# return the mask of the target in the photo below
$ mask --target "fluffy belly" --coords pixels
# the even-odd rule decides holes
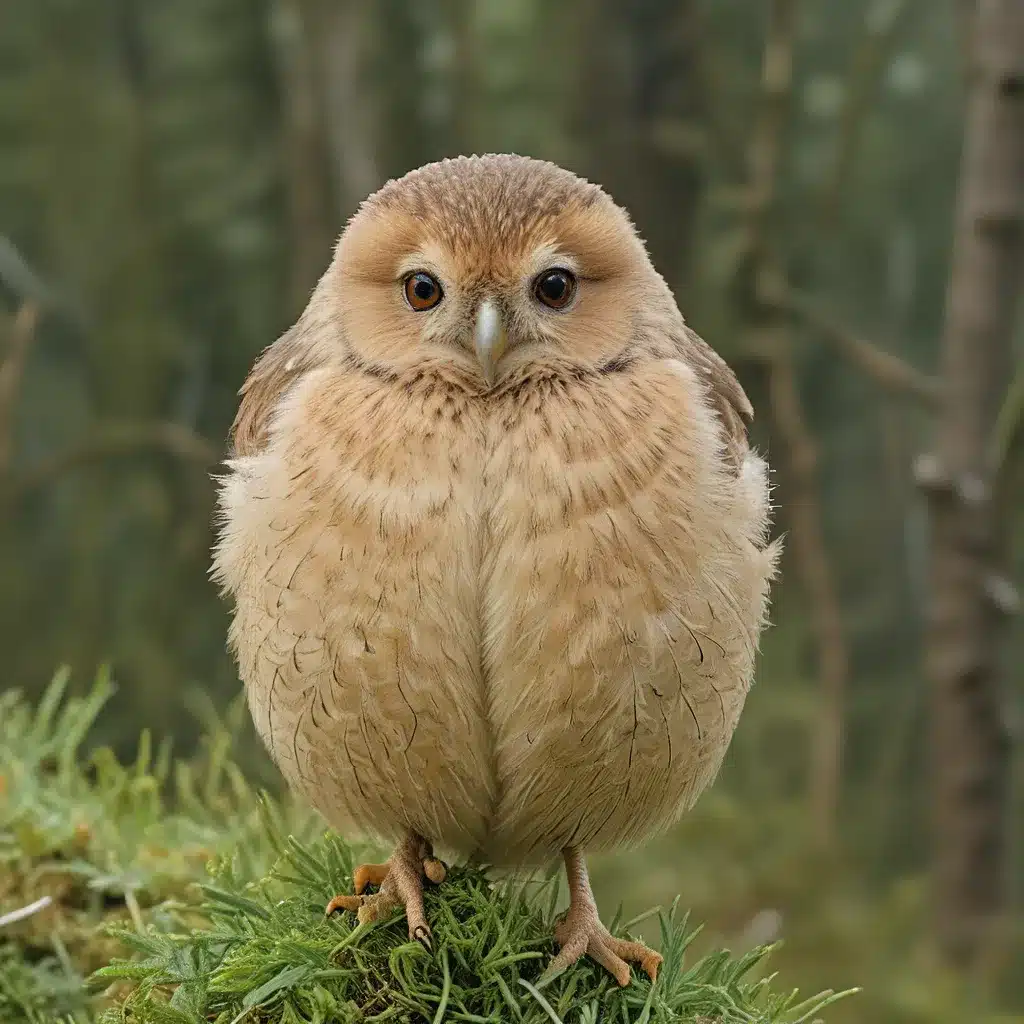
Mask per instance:
[[[226,525],[216,557],[216,570],[237,603],[231,634],[256,727],[289,784],[314,804],[336,828],[394,838],[411,828],[452,850],[477,849],[487,833],[496,796],[492,737],[489,733],[480,658],[479,588],[479,430],[440,430],[425,436],[422,424],[453,416],[433,395],[405,397],[397,405],[375,380],[335,379],[327,370],[309,377],[281,414],[278,431],[264,452],[236,464],[221,497]],[[345,394],[345,403],[320,398]]]
[[[715,776],[748,692],[775,552],[762,550],[766,511],[765,467],[752,455],[736,477],[723,468],[716,447],[717,429],[688,386],[690,378],[661,363],[643,373],[594,386],[568,402],[551,395],[495,444],[487,473],[491,493],[483,568],[484,665],[490,728],[494,732],[498,802],[486,843],[486,855],[494,861],[536,862],[573,843],[591,849],[634,842],[674,822]]]
[[[449,851],[507,865],[542,862],[570,843],[593,848],[635,840],[674,821],[718,770],[749,684],[772,558],[755,545],[764,528],[764,469],[752,459],[738,480],[724,477],[705,440],[678,427],[680,378],[643,381],[621,412],[594,388],[594,414],[583,429],[567,429],[561,417],[581,410],[552,398],[510,427],[510,411],[497,404],[490,415],[423,439],[423,408],[390,419],[372,396],[318,424],[313,384],[265,453],[239,463],[222,496],[227,526],[218,554],[218,572],[237,599],[232,635],[256,726],[288,781],[342,831],[361,830],[392,839],[411,828]],[[340,439],[336,449],[306,443],[309,429]]]

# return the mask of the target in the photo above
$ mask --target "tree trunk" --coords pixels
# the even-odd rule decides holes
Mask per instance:
[[[477,5],[470,0],[443,0],[442,9],[447,29],[452,42],[452,53],[447,92],[449,97],[447,155],[469,154],[474,152],[480,88],[476,62],[480,49],[479,39],[476,29]]]
[[[970,91],[942,356],[945,395],[938,432],[938,454],[919,463],[919,481],[928,491],[931,516],[931,593],[926,642],[926,668],[932,685],[935,840],[934,876],[939,944],[948,962],[960,967],[976,966],[1005,910],[1009,747],[996,645],[1005,603],[999,600],[999,527],[996,501],[998,483],[991,457],[992,432],[1011,368],[1011,338],[1024,259],[1024,10],[1020,0],[980,0],[974,21]]]

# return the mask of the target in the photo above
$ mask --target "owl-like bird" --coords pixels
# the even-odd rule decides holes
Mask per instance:
[[[724,361],[688,328],[626,213],[599,188],[550,163],[499,155],[445,160],[390,182],[361,204],[299,321],[260,357],[245,384],[233,431],[234,455],[221,488],[222,525],[213,570],[235,604],[230,635],[256,727],[288,782],[340,830],[370,833],[398,842],[390,861],[357,869],[354,896],[338,896],[328,908],[356,909],[364,922],[404,907],[410,935],[430,945],[422,882],[445,876],[434,848],[499,866],[526,867],[564,856],[571,904],[556,926],[556,971],[587,953],[626,985],[634,961],[653,978],[662,958],[644,945],[613,938],[599,921],[583,853],[635,843],[675,822],[716,775],[751,682],[778,547],[767,543],[769,503],[766,465],[747,445],[748,398]]]

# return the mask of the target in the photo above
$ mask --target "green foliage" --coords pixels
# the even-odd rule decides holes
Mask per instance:
[[[492,880],[479,869],[455,868],[442,886],[427,888],[427,911],[435,933],[433,956],[408,939],[400,918],[375,926],[357,925],[351,915],[326,919],[322,910],[332,895],[348,888],[355,862],[370,853],[323,831],[318,819],[254,793],[228,758],[231,736],[220,733],[208,741],[198,762],[173,761],[165,746],[154,756],[146,735],[133,762],[123,765],[106,748],[84,756],[81,745],[112,690],[104,675],[86,697],[65,697],[67,675],[58,675],[35,710],[13,691],[0,698],[0,892],[6,916],[0,916],[0,1023],[42,1022],[180,1024],[202,1020],[278,1022],[500,1020],[594,1024],[599,1020],[662,1022],[708,1020],[789,1024],[810,1020],[838,997],[828,992],[800,1002],[795,992],[776,993],[762,973],[768,945],[735,958],[721,951],[693,960],[687,954],[697,932],[673,909],[658,914],[664,964],[655,985],[640,977],[624,990],[588,961],[544,982],[558,897],[557,881]],[[651,914],[624,925],[632,930]],[[95,971],[88,993],[83,979]]]
[[[70,1024],[91,1024],[94,1018],[84,980],[58,943],[61,956],[50,956],[34,961],[26,958],[23,950],[15,944],[8,943],[0,946],[0,1020],[7,1024],[52,1024],[56,1019]]]
[[[312,813],[269,805],[265,808],[229,757],[233,736],[224,730],[205,739],[199,756],[190,762],[172,759],[167,744],[154,751],[148,734],[142,734],[134,761],[122,764],[108,748],[88,752],[83,744],[114,688],[104,673],[85,697],[66,697],[68,674],[58,674],[35,709],[14,690],[0,695],[0,1022],[53,1021],[53,1014],[83,1010],[82,978],[108,962],[121,948],[105,927],[130,922],[136,927],[162,919],[169,901],[186,899],[193,884],[207,878],[207,862],[230,851],[240,870],[255,878],[277,857],[263,824],[268,813],[280,817],[283,827],[300,836],[314,836],[322,827]],[[39,909],[16,921],[14,911],[35,906]]]
[[[258,1010],[258,1019],[283,1024],[355,1020],[548,1022],[609,1020],[665,1022],[710,1019],[726,1022],[794,1022],[810,1020],[834,998],[829,992],[800,1003],[795,994],[775,995],[758,972],[769,949],[761,946],[740,959],[718,952],[688,965],[685,953],[695,934],[673,911],[659,914],[664,965],[655,985],[640,977],[621,990],[606,972],[585,961],[544,986],[540,977],[550,952],[557,887],[549,883],[537,892],[515,881],[495,884],[480,870],[455,869],[440,887],[427,889],[426,907],[434,932],[434,953],[408,939],[402,915],[383,926],[356,925],[351,915],[325,920],[322,909],[333,894],[348,888],[354,863],[351,846],[330,834],[310,846],[279,838],[281,859],[265,879],[243,884],[228,860],[214,874],[201,906],[187,912],[205,918],[206,927],[189,933],[121,930],[117,935],[139,957],[100,969],[96,978],[136,985],[123,1006],[103,1016],[108,1023],[183,1024],[198,1017],[223,1022],[245,1019],[245,1010]]]

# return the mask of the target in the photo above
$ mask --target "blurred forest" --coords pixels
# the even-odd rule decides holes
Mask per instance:
[[[1013,741],[1024,693],[1024,642],[1017,587],[1024,578],[1024,345],[1012,326],[1024,213],[1024,7],[1016,0],[501,0],[8,0],[0,9],[0,624],[6,685],[40,693],[58,664],[70,664],[81,690],[107,662],[120,688],[101,738],[130,751],[147,725],[188,753],[204,719],[236,697],[240,686],[225,647],[227,610],[208,578],[216,472],[242,380],[257,353],[295,320],[357,201],[385,181],[427,161],[463,152],[514,151],[553,160],[603,184],[632,214],[689,322],[735,366],[758,412],[754,435],[776,470],[777,525],[788,545],[757,682],[720,780],[682,827],[642,851],[597,862],[598,898],[634,913],[681,893],[712,939],[740,947],[781,935],[783,977],[807,987],[862,985],[866,993],[835,1008],[835,1021],[1024,1021],[1024,769]],[[252,739],[245,760],[256,775],[273,779]]]

